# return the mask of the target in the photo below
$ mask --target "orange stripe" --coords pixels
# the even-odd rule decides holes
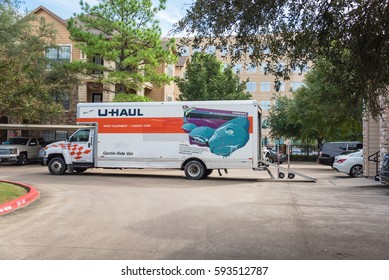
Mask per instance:
[[[182,128],[183,124],[183,117],[170,117],[164,118],[159,118],[78,118],[77,121],[79,123],[98,123],[98,132],[101,133],[184,133]],[[249,117],[250,125],[249,133],[252,133],[253,127],[252,121],[252,117]]]

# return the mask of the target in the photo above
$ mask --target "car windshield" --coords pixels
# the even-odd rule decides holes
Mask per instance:
[[[28,141],[28,139],[26,138],[13,138],[9,139],[8,143],[11,145],[26,145]]]

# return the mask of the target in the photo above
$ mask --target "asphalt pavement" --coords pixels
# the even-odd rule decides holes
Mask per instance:
[[[60,176],[50,175],[46,167],[35,165],[20,166],[0,165],[0,179],[33,185],[40,193],[40,199],[27,207],[0,217],[0,259],[6,260],[29,259],[49,260],[68,259],[75,260],[92,259],[115,260],[169,260],[173,259],[188,260],[240,260],[245,259],[288,260],[389,259],[389,187],[369,178],[353,178],[314,163],[292,163],[291,168],[301,173],[317,178],[317,183],[307,182],[297,177],[293,180],[270,180],[266,171],[232,170],[220,177],[216,171],[207,180],[193,181],[187,180],[182,171],[160,170],[92,170],[80,175],[71,174]]]

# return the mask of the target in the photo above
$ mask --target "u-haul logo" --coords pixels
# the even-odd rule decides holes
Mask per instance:
[[[143,113],[141,113],[141,109],[139,108],[130,108],[128,109],[98,109],[98,116],[101,117],[109,117],[132,116],[143,116]]]

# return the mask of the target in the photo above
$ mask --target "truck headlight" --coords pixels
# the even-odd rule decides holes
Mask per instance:
[[[13,148],[9,149],[10,153],[11,154],[17,154],[17,148]]]

